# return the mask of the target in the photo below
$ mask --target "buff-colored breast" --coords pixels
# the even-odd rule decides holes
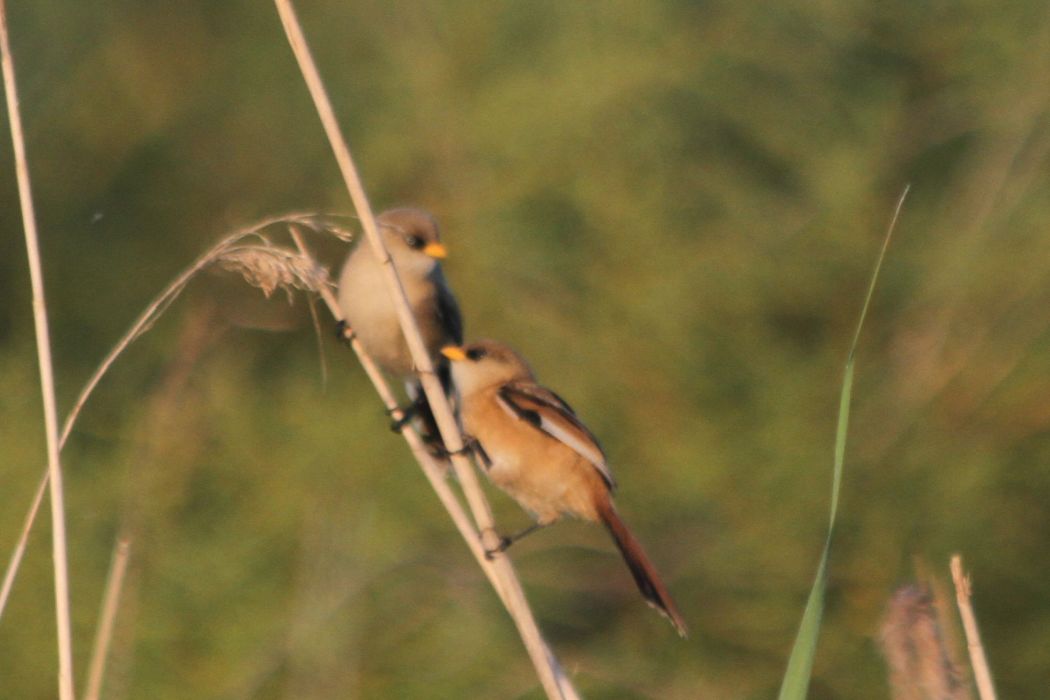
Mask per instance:
[[[390,296],[380,265],[371,259],[371,251],[358,248],[353,251],[354,262],[345,266],[340,278],[338,299],[347,323],[357,336],[365,350],[383,369],[399,377],[409,377],[414,373],[414,367],[399,324],[396,308]],[[401,281],[428,350],[432,357],[447,340],[436,315],[433,290],[429,278],[416,279],[404,274]]]
[[[526,422],[511,415],[499,405],[497,395],[498,387],[490,387],[464,399],[462,417],[465,431],[479,441],[492,463],[487,469],[489,479],[535,516],[538,522],[546,524],[568,515],[592,521],[598,518],[596,507],[597,499],[608,498],[607,487],[594,466],[570,448]]]

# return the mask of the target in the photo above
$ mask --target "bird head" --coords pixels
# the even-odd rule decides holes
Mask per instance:
[[[516,380],[533,379],[533,373],[524,359],[506,344],[492,340],[483,340],[461,346],[448,346],[442,349],[441,353],[450,360],[453,377],[456,387],[462,394],[466,395],[478,390]]]
[[[385,245],[399,271],[426,274],[447,256],[447,248],[441,243],[439,226],[433,216],[424,210],[416,208],[399,208],[386,211],[379,215],[376,220]]]

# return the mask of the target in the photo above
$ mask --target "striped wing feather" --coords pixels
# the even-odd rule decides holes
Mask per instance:
[[[610,490],[615,490],[616,483],[606,463],[606,459],[597,439],[578,418],[570,406],[554,392],[533,382],[527,381],[515,381],[503,385],[498,392],[500,406],[516,419],[523,420],[552,438],[564,444],[588,461],[597,469]]]

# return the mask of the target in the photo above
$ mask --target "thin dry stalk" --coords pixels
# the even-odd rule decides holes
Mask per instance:
[[[0,0],[0,56],[16,166],[16,172],[33,296],[33,310],[44,413],[50,483],[52,523],[52,549],[54,569],[59,668],[59,695],[62,700],[73,700],[73,667],[65,515],[52,361],[42,267],[21,116],[19,108],[14,66],[10,47],[5,0]]]
[[[64,422],[58,445],[59,452],[64,447],[83,408],[100,382],[115,362],[132,343],[151,329],[164,312],[181,294],[192,279],[205,268],[217,262],[246,276],[247,280],[271,292],[279,285],[274,282],[285,282],[293,288],[304,289],[317,282],[307,276],[311,274],[293,261],[285,268],[268,264],[267,254],[279,259],[288,259],[288,251],[271,245],[261,232],[275,224],[290,223],[316,230],[323,230],[343,240],[350,240],[350,234],[326,218],[310,213],[294,213],[267,219],[228,235],[203,254],[173,280],[146,308],[101,362],[82,389]],[[0,592],[0,617],[3,612],[22,561],[28,537],[35,522],[51,474],[48,468],[43,475],[36,494],[26,516],[21,534],[8,565]],[[249,245],[243,241],[255,239],[259,242]]]
[[[24,554],[28,538],[47,489],[49,472],[45,471],[44,476],[39,484],[14,550],[10,559],[0,591],[0,617],[1,619]]]
[[[202,270],[227,255],[238,257],[247,248],[271,247],[260,232],[273,225],[290,222],[316,229],[322,226],[340,238],[348,239],[348,234],[327,223],[321,223],[319,216],[303,213],[295,213],[264,220],[227,236],[203,254],[152,301],[101,363],[80,393],[65,423],[62,435],[62,446],[67,438],[84,405],[101,379],[129,345],[148,331],[164,312],[178,297],[190,281]],[[242,246],[240,242],[254,237],[260,241],[259,246]]]
[[[953,581],[955,585],[957,603],[967,641],[967,645],[979,697],[982,700],[996,700],[996,695],[989,667],[981,640],[976,618],[971,603],[972,590],[970,578],[964,572],[960,555],[956,554],[951,557],[950,566]]]
[[[117,612],[129,555],[129,541],[122,537],[116,542],[111,560],[98,627],[93,645],[86,690],[83,695],[83,700],[98,700],[102,685],[103,675],[111,641],[115,618]]]
[[[463,447],[457,422],[434,370],[396,271],[381,239],[367,196],[345,140],[340,131],[336,117],[290,0],[274,0],[287,36],[309,90],[367,238],[377,259],[384,268],[386,282],[396,308],[404,336],[445,445],[454,453]],[[506,606],[516,625],[547,695],[551,698],[573,698],[578,696],[542,636],[508,557],[495,557],[493,567],[504,593]],[[492,513],[470,461],[466,456],[453,454],[452,463],[480,533],[485,540],[478,544],[487,549],[493,549],[497,540]]]
[[[491,560],[486,555],[477,531],[446,479],[444,469],[431,455],[419,435],[414,430],[407,429],[401,431],[413,455],[421,465],[425,475],[479,564],[504,603],[508,604],[505,592]],[[387,410],[396,421],[402,417],[396,397],[379,368],[364,349],[357,338],[352,336],[349,341],[352,348]],[[326,285],[319,288],[319,293],[336,322],[344,320],[341,308],[330,288]],[[301,235],[294,227],[290,227],[290,234],[304,258],[312,261],[312,255]]]

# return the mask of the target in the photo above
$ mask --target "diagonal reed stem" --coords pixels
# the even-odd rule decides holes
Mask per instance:
[[[193,264],[177,276],[146,308],[98,366],[81,390],[65,419],[58,443],[59,453],[63,449],[82,410],[102,379],[123,352],[137,339],[149,330],[166,308],[177,299],[193,277],[224,253],[232,249],[243,239],[259,235],[260,231],[278,222],[296,221],[309,222],[312,215],[303,213],[294,213],[287,215],[263,220],[248,228],[240,230],[224,238],[195,260]],[[0,590],[0,618],[3,613],[23,558],[28,538],[34,524],[50,479],[50,469],[45,469],[32,502],[25,518],[22,530],[11,557]]]
[[[39,484],[21,530],[20,535],[8,564],[0,591],[0,617],[2,617],[25,551],[29,535],[34,524],[45,495],[48,491],[47,487],[49,482],[49,470],[45,468],[44,474]]]
[[[86,689],[81,700],[99,700],[106,660],[108,655],[113,630],[129,556],[129,540],[121,536],[115,545],[105,588],[105,592],[92,652]]]
[[[495,572],[492,561],[486,557],[477,531],[445,477],[445,471],[431,455],[417,432],[407,427],[401,433],[425,474],[474,556],[506,605],[506,597],[499,577]],[[391,417],[398,421],[403,415],[396,397],[381,371],[356,337],[351,337],[349,343]],[[342,311],[331,289],[322,286],[319,293],[336,322],[344,320]],[[313,264],[317,264],[298,229],[291,225],[290,235],[303,256]]]
[[[16,166],[16,172],[33,296],[33,311],[44,414],[50,484],[52,524],[52,552],[53,556],[59,667],[59,697],[63,700],[73,700],[74,694],[71,622],[63,484],[60,464],[58,426],[52,361],[42,267],[24,136],[19,107],[13,60],[10,47],[5,0],[0,0],[0,56]]]
[[[310,93],[372,250],[385,271],[385,279],[396,308],[404,336],[445,445],[455,454],[463,445],[457,422],[437,377],[389,254],[384,247],[365,191],[290,0],[274,0],[290,44]],[[516,625],[547,695],[551,699],[577,697],[575,692],[541,634],[509,559],[505,555],[494,558],[493,569],[500,582],[496,587]],[[493,516],[472,465],[466,456],[453,454],[452,463],[479,531],[487,541],[479,543],[487,549],[495,548],[496,538]]]

